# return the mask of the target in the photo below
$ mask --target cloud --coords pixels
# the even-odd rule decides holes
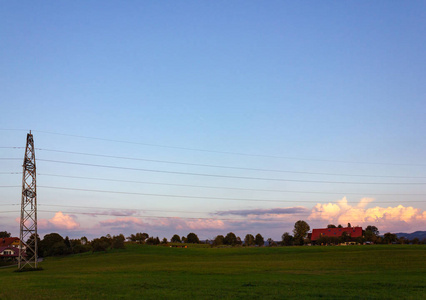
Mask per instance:
[[[50,219],[42,219],[38,220],[38,226],[42,229],[65,229],[69,230],[76,229],[80,227],[80,224],[75,221],[76,217],[70,215],[64,214],[60,211],[56,213],[54,217]]]
[[[117,217],[117,218],[105,220],[100,222],[100,226],[104,226],[116,228],[127,228],[137,226],[142,226],[146,224],[139,218],[135,217]]]
[[[135,228],[146,230],[151,229],[178,229],[180,230],[185,229],[187,230],[220,229],[224,228],[224,222],[220,220],[214,219],[183,219],[178,217],[168,218],[153,218],[142,220],[142,218],[132,217],[117,217],[119,218],[110,219],[102,221],[99,224],[104,227],[116,228],[126,228],[130,229]]]
[[[374,225],[378,227],[381,232],[388,231],[406,231],[415,230],[419,228],[423,228],[426,224],[426,212],[410,206],[406,207],[402,205],[398,205],[394,207],[381,207],[377,206],[372,208],[365,207],[374,200],[370,198],[364,198],[355,206],[349,205],[346,196],[336,203],[317,204],[313,209],[308,219],[314,221],[319,220],[323,220],[329,223],[346,225],[348,223],[361,226]]]
[[[222,220],[208,219],[196,219],[198,220],[185,221],[186,225],[189,229],[195,230],[210,229],[223,229],[225,228],[225,224]]]
[[[253,215],[251,216],[269,215],[267,216],[274,215],[289,215],[293,214],[306,213],[309,211],[307,208],[298,206],[300,207],[279,208],[267,209],[262,209],[240,210],[236,210],[220,211],[215,214],[220,215],[231,215],[248,216]]]

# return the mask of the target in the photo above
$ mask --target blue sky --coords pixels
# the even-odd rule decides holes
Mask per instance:
[[[266,199],[284,202],[234,201],[100,193],[39,188],[39,208],[51,211],[40,213],[45,232],[55,231],[77,237],[84,233],[93,236],[115,232],[132,233],[142,231],[170,238],[173,233],[186,234],[195,230],[203,239],[233,231],[241,235],[258,232],[277,239],[301,217],[316,227],[353,218],[352,224],[364,225],[374,221],[380,229],[394,231],[424,230],[426,220],[424,196],[425,185],[411,183],[426,182],[425,164],[426,54],[426,6],[424,2],[353,1],[335,2],[297,1],[173,2],[109,1],[37,3],[22,1],[0,3],[0,130],[0,147],[23,147],[27,130],[33,130],[36,148],[220,166],[302,172],[405,177],[401,178],[302,174],[204,167],[60,153],[37,149],[38,173],[172,184],[225,187],[221,189],[64,178],[38,175],[38,186],[45,186],[223,198]],[[165,171],[203,173],[231,176],[298,180],[302,182],[245,179],[135,171],[48,162],[42,159]],[[6,205],[20,202],[18,188],[0,188],[3,211],[20,208]],[[3,213],[0,225],[17,235],[14,213]],[[5,172],[19,172],[21,161],[2,159],[0,169]],[[1,158],[23,158],[23,149],[0,149]],[[0,175],[0,185],[20,185],[20,175]],[[264,190],[306,191],[301,193],[236,190],[228,187]],[[127,216],[117,216],[111,208],[155,211],[129,211]],[[328,215],[326,204],[340,205],[334,215]],[[362,182],[370,184],[313,183],[306,181]],[[46,207],[42,204],[72,205],[84,208]],[[90,217],[80,212],[101,212],[109,215]],[[370,215],[377,206],[374,219],[365,219],[358,214]],[[373,199],[362,207],[358,207],[362,198]],[[290,208],[285,214],[272,213],[281,208]],[[149,215],[175,218],[146,219]],[[354,208],[343,205],[345,196]],[[248,155],[223,154],[219,152],[243,153]],[[314,205],[324,214],[319,217]],[[112,140],[87,139],[80,136]],[[169,212],[180,210],[188,213]]]

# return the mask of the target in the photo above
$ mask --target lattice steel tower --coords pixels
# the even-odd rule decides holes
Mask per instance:
[[[18,269],[23,269],[24,267],[37,268],[38,253],[37,236],[37,204],[36,181],[36,167],[34,143],[33,136],[30,132],[27,136],[27,140],[24,160],[23,165],[22,193],[21,200],[20,236],[19,258]]]

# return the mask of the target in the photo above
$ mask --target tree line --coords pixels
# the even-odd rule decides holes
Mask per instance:
[[[124,249],[126,239],[130,242],[141,244],[150,245],[189,244],[195,244],[206,243],[213,247],[228,246],[264,246],[265,242],[264,237],[259,233],[255,235],[251,234],[247,234],[243,240],[232,232],[230,232],[225,235],[218,235],[212,240],[201,241],[196,234],[192,232],[185,236],[181,236],[174,234],[170,239],[170,243],[165,237],[161,240],[144,232],[139,232],[126,237],[122,234],[112,236],[108,234],[94,239],[90,241],[85,237],[78,239],[70,239],[67,235],[64,239],[59,233],[54,233],[46,234],[42,240],[37,234],[38,255],[42,257],[75,254],[92,251],[93,252],[106,251],[112,249]],[[426,239],[420,240],[416,238],[410,240],[404,237],[398,238],[396,235],[389,232],[380,237],[378,227],[369,224],[363,231],[362,237],[353,238],[345,232],[340,236],[336,237],[323,236],[314,242],[319,245],[329,245],[338,244],[346,242],[385,244],[397,243],[400,244],[426,244]],[[308,236],[310,228],[307,222],[300,220],[295,223],[292,233],[286,232],[281,236],[281,241],[275,241],[269,237],[267,240],[268,246],[299,246],[313,243]],[[11,237],[10,233],[6,231],[0,231],[0,238]],[[326,228],[342,228],[342,225],[329,224]],[[35,238],[33,234],[27,242],[28,245]],[[351,227],[349,222],[347,227]]]

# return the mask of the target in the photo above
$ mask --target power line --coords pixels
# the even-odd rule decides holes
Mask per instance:
[[[219,220],[234,221],[238,220],[239,221],[243,221],[243,219],[236,219],[216,218],[196,217],[174,217],[168,216],[170,217],[162,216],[133,216],[136,218],[152,218],[173,219],[191,219],[196,220],[200,219],[211,220]],[[123,215],[119,214],[99,213],[82,212],[78,212],[62,211],[62,213],[71,214],[93,215],[112,216],[122,217]],[[58,211],[42,210],[38,210],[41,212],[51,212],[55,213]]]
[[[186,211],[178,210],[166,210],[160,209],[156,210],[148,209],[125,208],[120,208],[102,207],[84,206],[66,205],[46,204],[39,204],[39,206],[58,207],[69,207],[74,208],[89,209],[110,210],[132,211],[137,211],[148,212],[146,211],[153,212],[161,212],[182,213],[193,213],[204,214],[202,213],[208,214],[209,212]]]
[[[231,221],[236,222],[249,221],[253,224],[254,223],[279,223],[283,221],[280,219],[268,219],[250,218],[244,217],[246,218],[224,218],[202,217],[187,217],[165,216],[155,216],[151,215],[147,216],[136,215],[132,218],[143,219],[163,219],[186,220],[198,220]],[[65,211],[61,211],[62,213],[67,214],[79,215],[100,216],[106,216],[123,217],[123,214],[113,213],[95,213],[87,212]],[[357,220],[352,219],[350,223],[359,222],[372,222],[364,219]],[[49,210],[38,210],[39,212],[52,213],[56,213],[59,211]],[[0,213],[17,213],[20,211],[0,211]],[[296,214],[290,214],[291,217]]]
[[[382,194],[374,193],[358,193],[336,192],[330,192],[308,191],[279,190],[267,189],[241,188],[237,187],[214,186],[196,185],[184,184],[166,183],[162,183],[143,181],[123,180],[117,179],[101,178],[93,177],[75,176],[71,176],[55,174],[49,174],[37,173],[37,175],[44,176],[60,177],[69,178],[81,179],[96,180],[114,182],[122,182],[131,183],[146,184],[166,186],[193,187],[191,188],[202,188],[228,190],[254,191],[263,192],[293,193],[312,194],[324,194],[339,195],[343,194],[348,195],[363,195],[367,194],[371,196],[425,196],[426,194],[400,194],[380,193]]]
[[[359,192],[333,192],[311,191],[286,190],[266,189],[243,188],[235,187],[217,186],[195,185],[185,184],[163,183],[144,181],[138,181],[126,180],[103,178],[94,177],[74,176],[63,175],[55,174],[51,174],[37,173],[37,175],[44,176],[48,176],[64,178],[84,179],[114,182],[121,182],[132,183],[145,184],[167,186],[189,187],[196,188],[218,189],[225,190],[255,191],[260,192],[292,193],[307,194],[314,194],[337,195],[364,195],[368,194],[370,196],[425,196],[425,193],[381,193]],[[0,174],[13,174],[20,175],[20,173],[14,172],[1,172]],[[16,188],[20,186],[0,186],[0,188]]]
[[[132,218],[143,219],[164,219],[187,220],[201,220],[224,221],[235,221],[233,222],[249,221],[259,223],[270,223],[281,222],[281,220],[273,219],[246,218],[225,218],[203,217],[184,217],[168,216],[146,215],[136,215]],[[123,214],[113,213],[99,213],[71,211],[61,211],[62,213],[67,214],[79,215],[100,216],[106,216],[123,217]],[[38,210],[39,212],[52,213],[56,213],[59,211],[49,210]],[[18,211],[1,211],[0,213],[18,213]],[[356,220],[352,220],[352,222],[361,222]]]
[[[321,181],[305,180],[289,179],[273,178],[251,177],[241,176],[221,175],[202,173],[185,172],[171,171],[157,170],[153,169],[137,168],[124,167],[105,165],[82,163],[65,161],[38,159],[38,161],[76,165],[95,167],[107,168],[128,170],[150,172],[184,175],[199,176],[209,177],[228,178],[238,179],[253,180],[273,181],[294,182],[319,183],[346,184],[355,184],[378,185],[422,185],[426,184],[426,182],[407,183],[395,182],[352,182],[330,181]]]
[[[31,130],[34,132],[42,133],[46,134],[64,136],[78,138],[111,142],[128,144],[141,145],[145,146],[154,147],[173,149],[211,153],[232,155],[254,157],[260,157],[282,159],[294,160],[309,161],[330,162],[335,163],[358,164],[377,165],[385,165],[408,166],[426,166],[426,164],[391,163],[374,162],[352,161],[338,160],[324,159],[308,158],[294,157],[290,157],[273,155],[257,154],[252,154],[239,152],[223,151],[202,149],[196,148],[165,145],[147,143],[128,141],[111,139],[79,135],[67,134],[55,132],[36,130]],[[4,131],[27,131],[22,129],[0,129]]]
[[[285,190],[265,189],[243,188],[236,187],[216,186],[195,185],[185,184],[163,183],[144,181],[138,181],[126,180],[103,178],[92,177],[76,176],[71,176],[55,174],[51,174],[37,173],[37,175],[44,176],[48,176],[64,178],[84,179],[114,182],[120,182],[133,183],[144,184],[168,186],[188,187],[227,190],[253,191],[262,192],[291,193],[308,194],[314,194],[337,195],[364,195],[368,194],[368,196],[425,196],[425,193],[385,193],[353,192],[333,192],[311,191]],[[1,172],[0,174],[13,174],[20,175],[20,173],[14,172]],[[20,186],[0,186],[0,188],[17,188]]]
[[[0,213],[17,213],[18,215],[19,211],[18,210],[16,211],[0,211]]]
[[[57,150],[40,148],[36,148],[37,150],[44,151],[69,154],[82,155],[88,156],[109,158],[129,160],[136,161],[140,161],[160,163],[171,164],[206,167],[214,168],[231,169],[251,171],[274,172],[281,173],[302,174],[315,175],[338,176],[361,177],[384,178],[405,178],[409,179],[418,178],[426,178],[426,176],[403,176],[381,175],[354,174],[331,173],[321,172],[294,171],[273,169],[255,168],[228,166],[207,164],[203,164],[183,162],[150,159],[130,157],[98,154],[80,152]]]
[[[38,186],[39,188],[43,188],[64,190],[79,191],[88,192],[105,193],[118,194],[137,195],[144,196],[165,197],[176,198],[199,199],[224,200],[225,201],[242,201],[265,202],[271,202],[286,203],[291,202],[314,203],[318,203],[318,201],[296,200],[284,200],[262,199],[236,198],[226,198],[218,197],[198,196],[184,195],[166,194],[142,193],[132,192],[112,191],[102,190],[86,189],[70,188],[64,187],[42,186]],[[395,201],[375,201],[375,203],[395,203]],[[406,201],[409,202],[417,202],[421,203],[426,202],[426,200],[422,200],[416,201]],[[359,203],[357,202],[352,202],[348,201],[347,203]],[[338,201],[333,202],[327,202],[330,203],[338,203]],[[400,203],[400,201],[397,202]]]

